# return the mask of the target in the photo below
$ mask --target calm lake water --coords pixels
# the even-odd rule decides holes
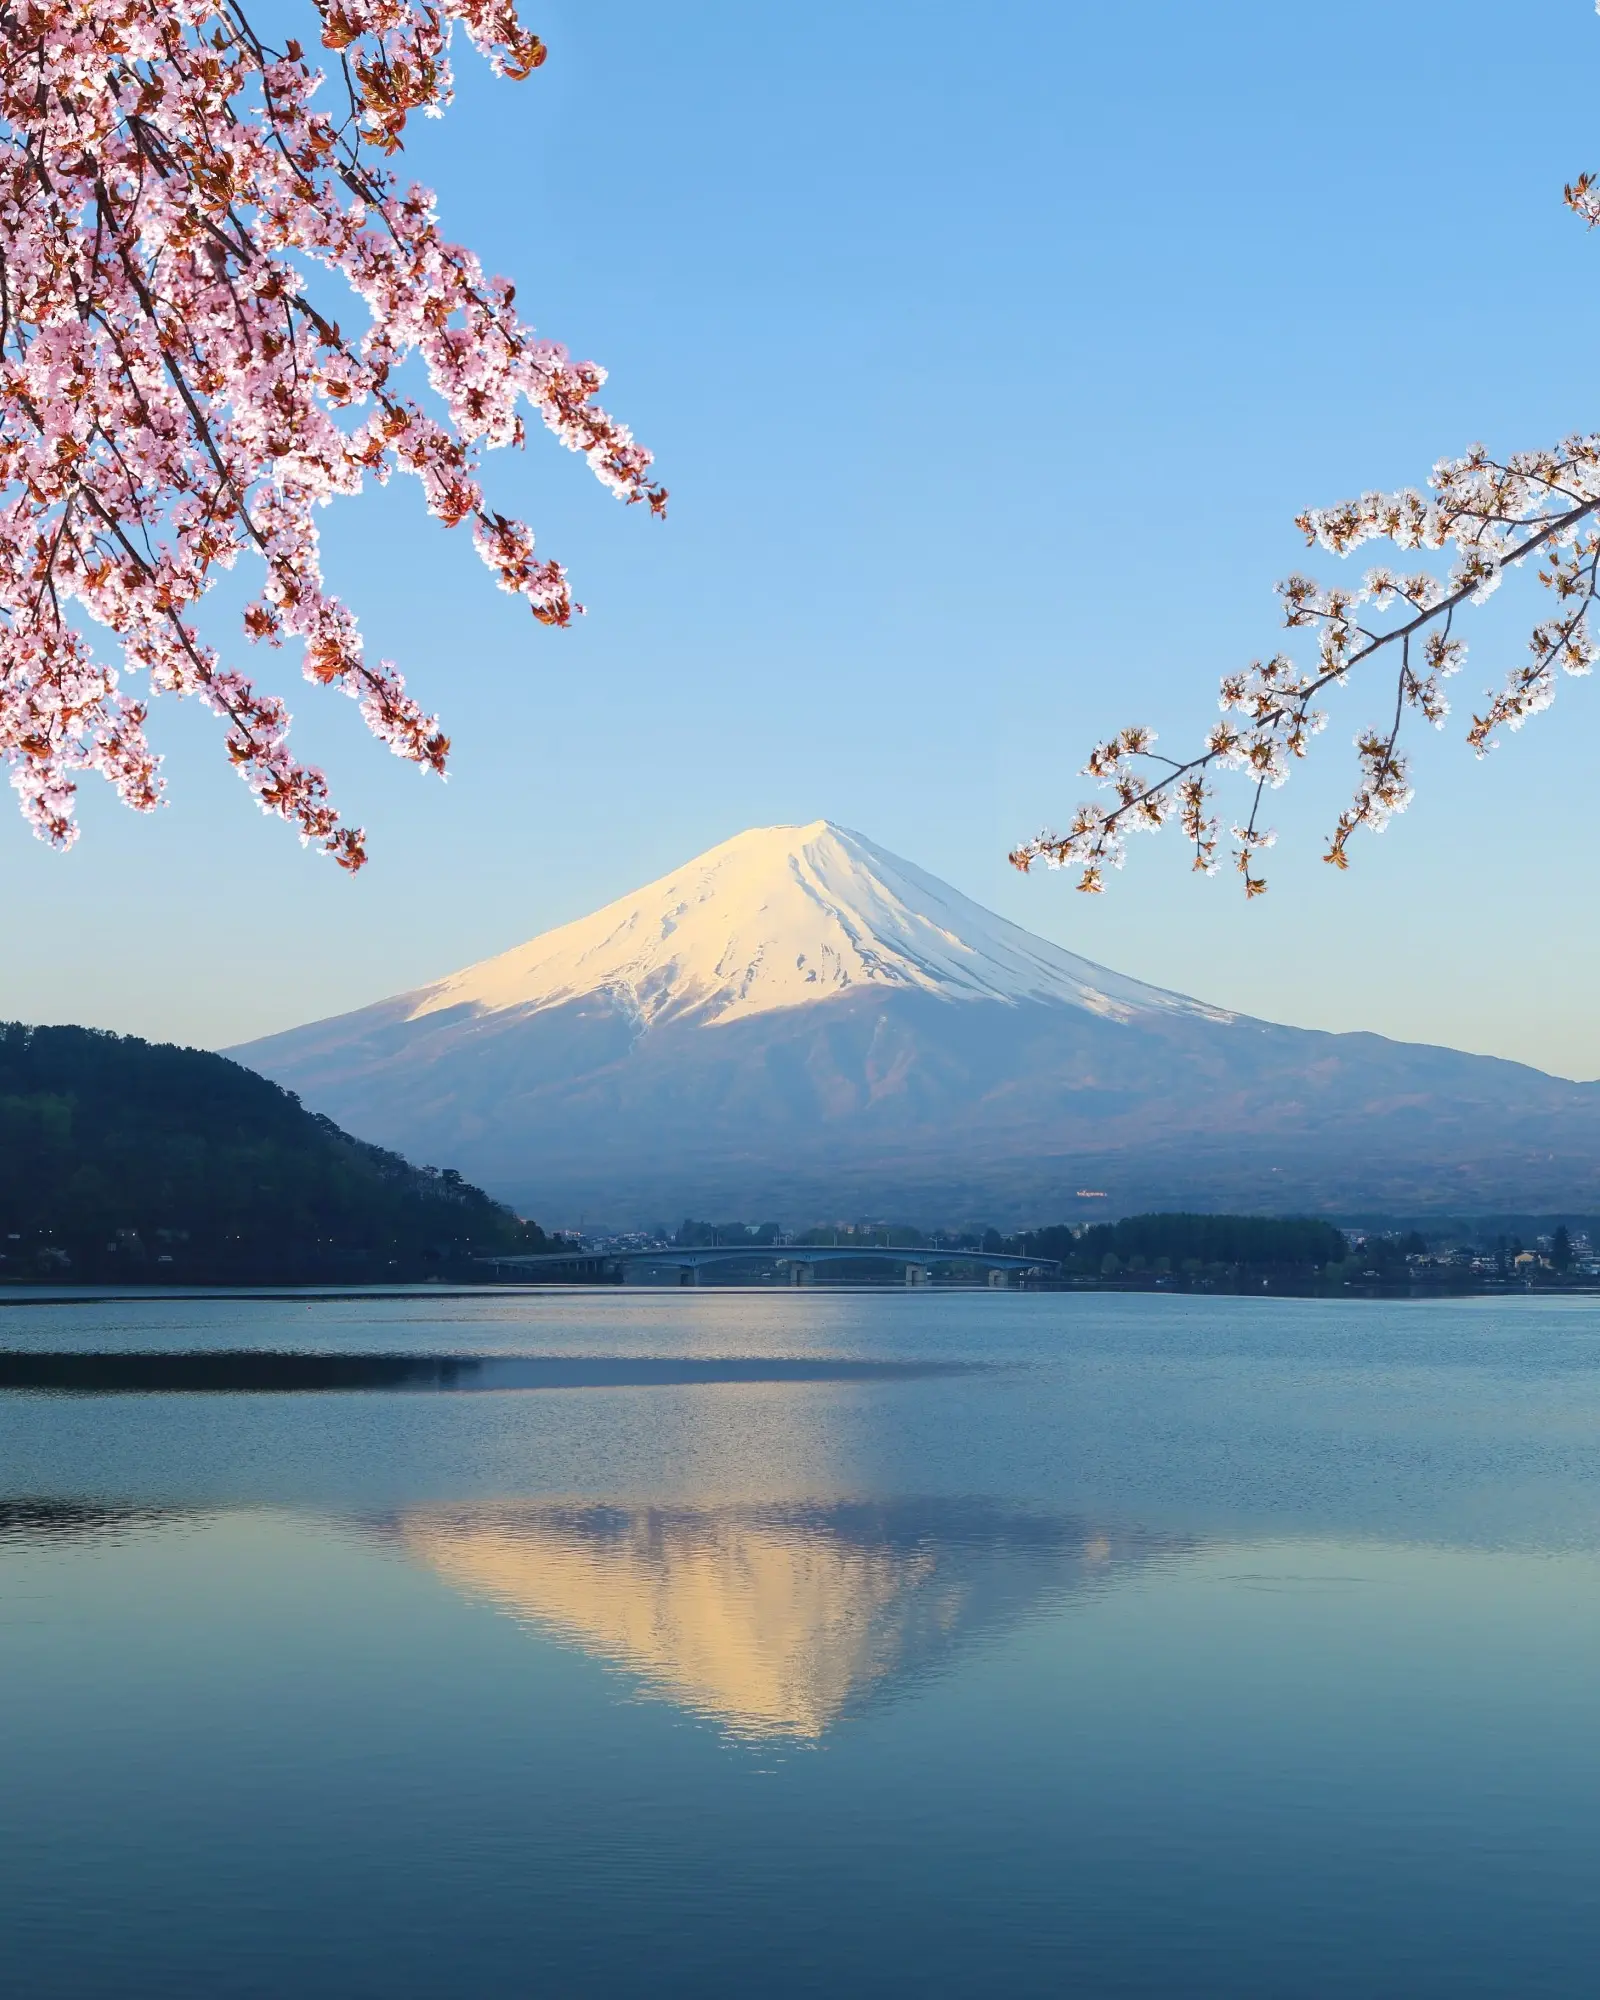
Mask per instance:
[[[207,1996],[846,1995],[1589,1996],[1600,1941],[1600,1305],[1577,1299],[1388,1304],[986,1293],[703,1291],[0,1304],[11,1386],[0,1389],[0,1989],[26,2000]]]

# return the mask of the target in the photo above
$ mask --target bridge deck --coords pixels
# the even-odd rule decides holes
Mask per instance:
[[[826,1263],[889,1263],[922,1268],[940,1264],[964,1264],[972,1268],[1005,1271],[1036,1271],[1054,1276],[1060,1268],[1058,1261],[1005,1253],[927,1245],[756,1245],[752,1244],[653,1248],[559,1254],[550,1253],[488,1257],[476,1260],[499,1267],[523,1270],[592,1267],[606,1263],[623,1269],[645,1267],[696,1269],[709,1264],[744,1262],[811,1265]]]

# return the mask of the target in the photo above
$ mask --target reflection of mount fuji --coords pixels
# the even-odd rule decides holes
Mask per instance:
[[[647,1690],[747,1737],[815,1738],[862,1703],[937,1668],[958,1645],[1020,1618],[1054,1595],[1101,1584],[1135,1566],[1187,1551],[1189,1543],[1101,1531],[1083,1524],[960,1501],[821,1505],[781,1509],[529,1504],[415,1510],[398,1522],[405,1548],[456,1587],[488,1598],[638,1677]]]

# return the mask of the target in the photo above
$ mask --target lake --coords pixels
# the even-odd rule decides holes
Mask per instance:
[[[0,1296],[0,1989],[33,2000],[191,1996],[858,1995],[1575,1996],[1593,1993],[1600,1915],[1600,1302],[1574,1297],[1388,1303],[971,1291],[762,1292],[707,1289],[59,1302]]]

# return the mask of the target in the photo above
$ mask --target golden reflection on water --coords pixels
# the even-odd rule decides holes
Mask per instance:
[[[1178,1545],[975,1504],[940,1502],[834,1504],[783,1508],[529,1504],[414,1509],[396,1524],[405,1549],[456,1588],[491,1601],[638,1678],[644,1689],[747,1738],[817,1739],[848,1710],[937,1666],[966,1637],[1014,1620],[1058,1592],[1094,1586],[1123,1567],[1176,1551]]]

